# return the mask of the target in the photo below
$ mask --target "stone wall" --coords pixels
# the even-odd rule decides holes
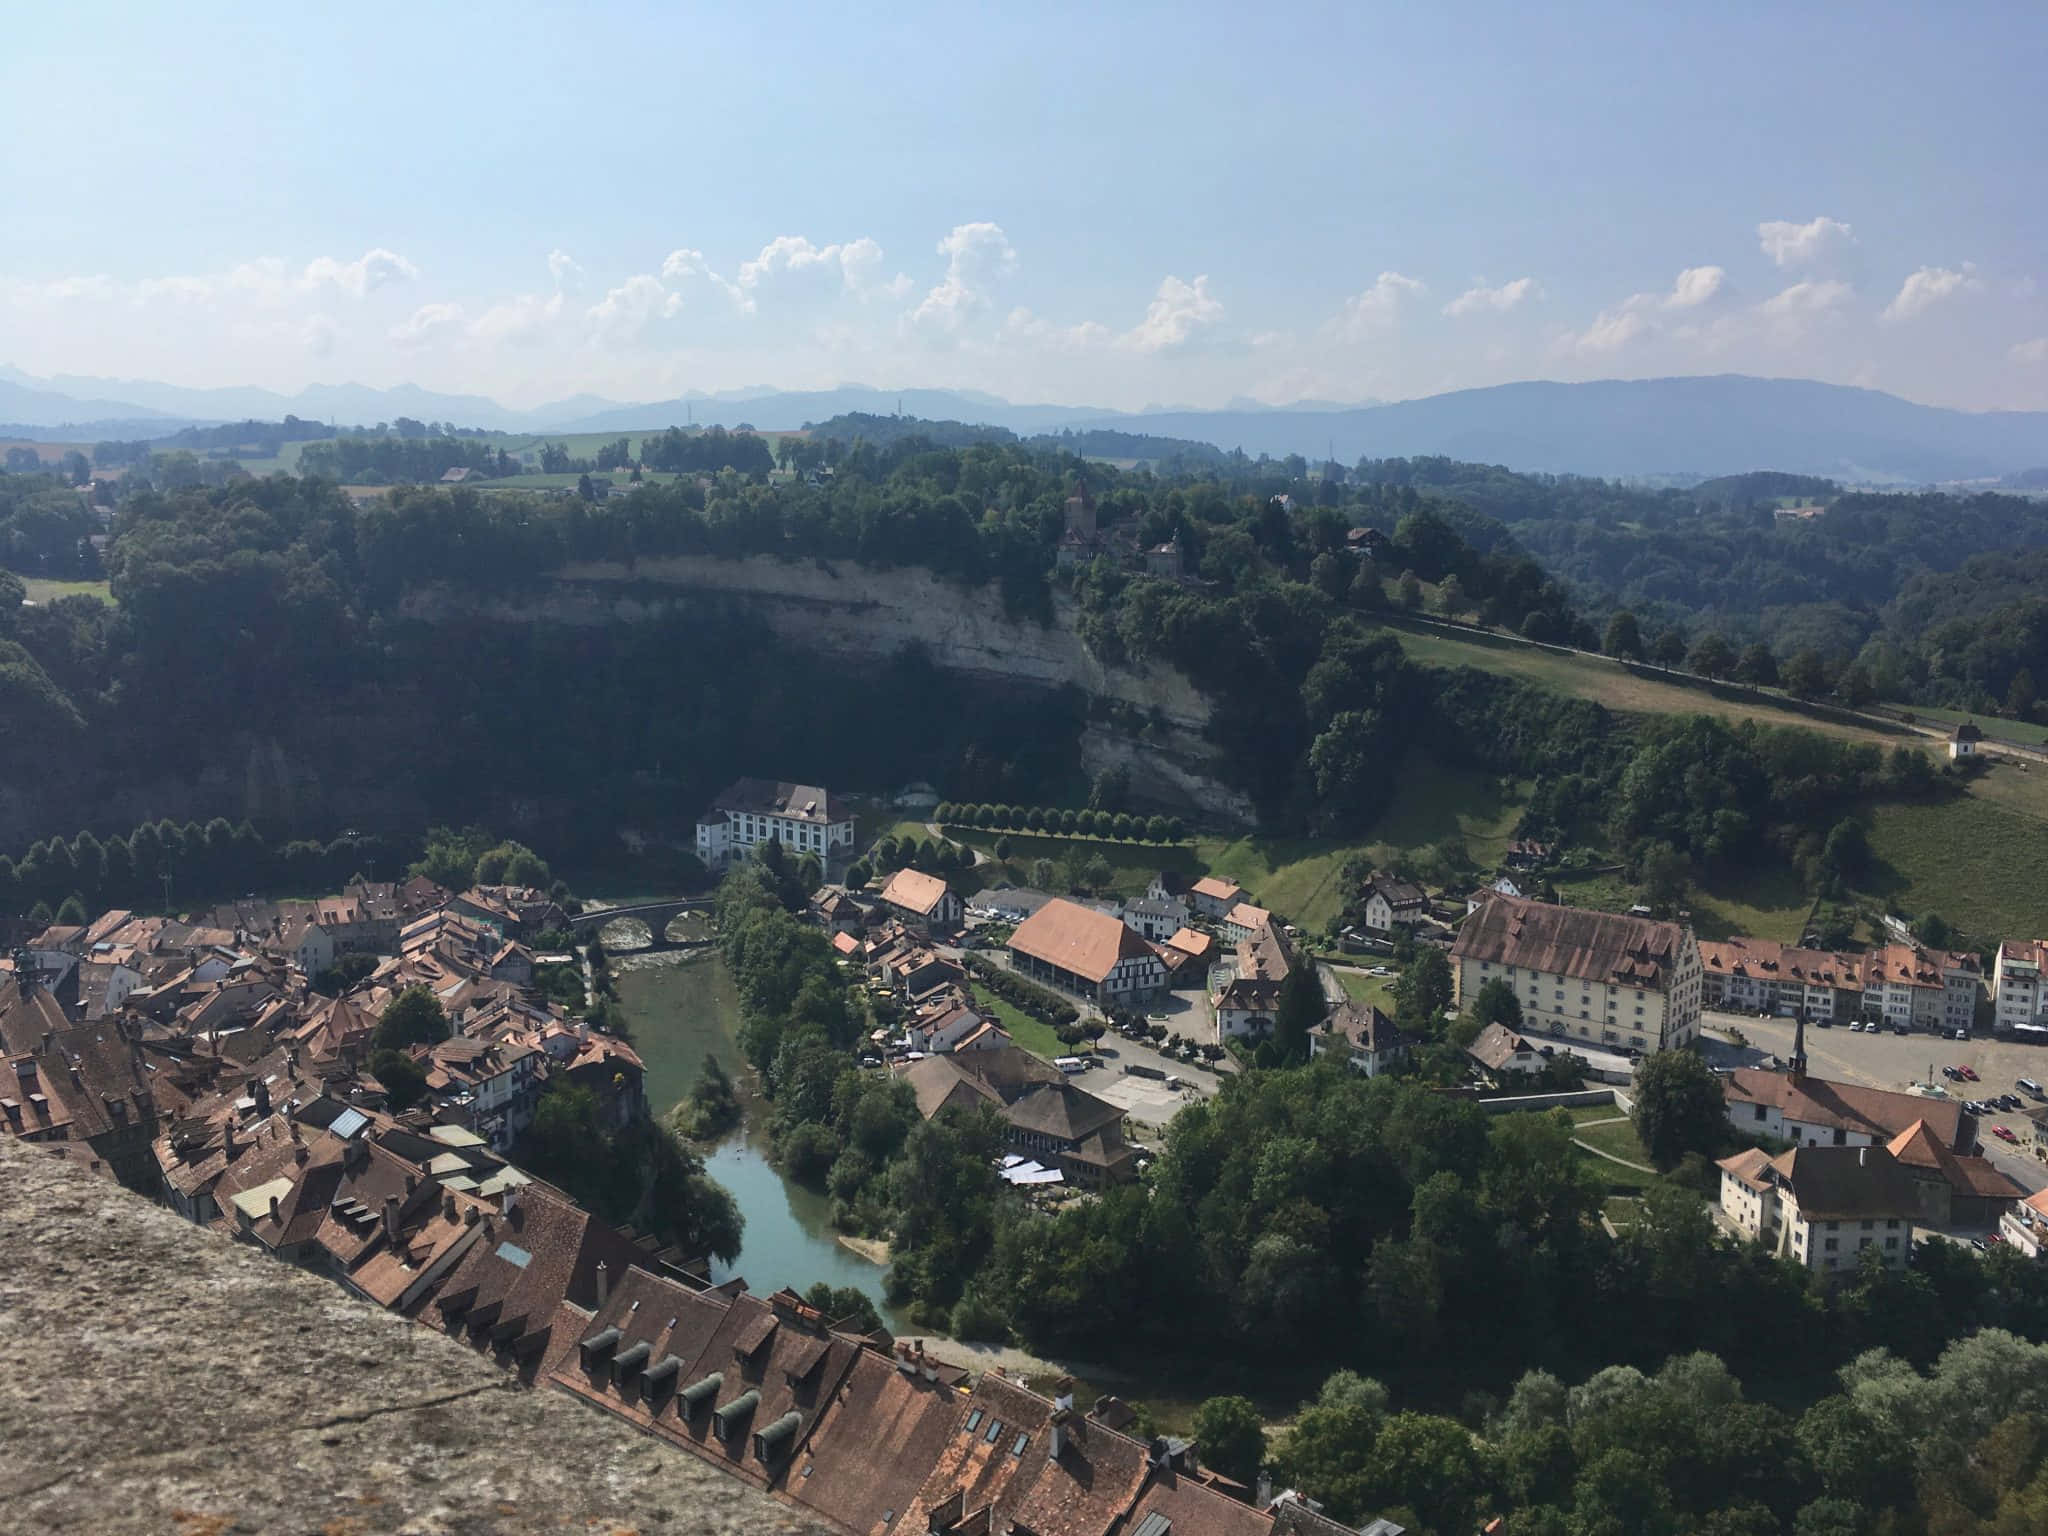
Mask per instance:
[[[201,1229],[49,1152],[0,1136],[0,1316],[7,1324],[12,1361],[0,1377],[0,1529],[114,1536],[224,1536],[234,1533],[318,1532],[336,1536],[521,1536],[525,1533],[701,1533],[754,1536],[814,1530],[790,1510],[698,1461],[556,1394],[527,1391],[461,1345],[356,1300],[328,1282]]]

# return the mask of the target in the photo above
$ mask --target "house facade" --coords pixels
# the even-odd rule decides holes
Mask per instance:
[[[1428,915],[1428,899],[1422,887],[1386,876],[1375,875],[1366,886],[1362,920],[1367,929],[1379,935],[1391,934],[1396,928],[1412,926]]]
[[[1976,1121],[1959,1102],[1815,1078],[1798,1069],[1786,1073],[1739,1067],[1722,1078],[1725,1109],[1730,1125],[1746,1135],[1809,1146],[1858,1147],[1884,1145],[1920,1122],[1954,1152],[1965,1153],[1976,1141]]]
[[[814,853],[826,864],[833,858],[852,854],[855,821],[850,810],[840,804],[822,787],[744,778],[727,787],[697,820],[696,853],[709,868],[720,868],[751,855],[763,842],[779,841],[793,854]]]
[[[1309,1044],[1311,1058],[1329,1055],[1344,1061],[1351,1069],[1369,1077],[1381,1075],[1405,1059],[1414,1041],[1398,1029],[1389,1017],[1372,1005],[1346,1000],[1310,1031]]]
[[[1461,1007],[1490,980],[1505,980],[1521,1002],[1526,1030],[1645,1052],[1681,1047],[1698,1036],[1703,999],[1703,965],[1692,931],[1673,923],[1553,905],[1496,894],[1467,916],[1450,951],[1456,999]]]
[[[1826,1277],[1855,1270],[1873,1251],[1887,1268],[1902,1269],[1908,1262],[1918,1201],[1911,1180],[1885,1147],[1799,1147],[1773,1158],[1754,1148],[1720,1162],[1722,1210],[1734,1226],[1778,1255]]]
[[[961,899],[942,878],[904,867],[892,873],[880,894],[880,904],[905,920],[927,931],[949,931],[959,926],[963,911]]]
[[[2040,1022],[2044,1004],[2043,961],[2048,954],[2048,944],[2041,941],[2008,941],[2001,943],[1994,962],[1992,989],[1994,1028],[1998,1033],[2009,1033],[2017,1026],[2034,1026]]]

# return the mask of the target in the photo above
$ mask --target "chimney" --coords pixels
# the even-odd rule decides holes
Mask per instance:
[[[445,1220],[453,1221],[456,1217],[457,1203],[453,1191],[444,1191],[442,1202],[442,1215]]]
[[[1071,1409],[1066,1406],[1060,1406],[1049,1419],[1051,1430],[1048,1449],[1048,1455],[1052,1461],[1058,1462],[1066,1449],[1068,1432],[1067,1423],[1071,1416]]]
[[[231,1154],[235,1149],[235,1123],[231,1118],[223,1122],[222,1131],[222,1152]]]
[[[607,1262],[601,1259],[597,1264],[595,1273],[596,1305],[601,1309],[607,1304],[610,1286],[609,1268]]]
[[[272,1222],[281,1225],[280,1205],[279,1197],[273,1195],[269,1200],[269,1216]]]
[[[518,1196],[518,1186],[508,1184],[501,1190],[501,1202],[500,1209],[502,1213],[508,1216],[514,1212],[517,1206]]]
[[[383,1226],[387,1241],[395,1245],[399,1239],[399,1217],[400,1203],[398,1196],[387,1196],[383,1204]]]
[[[1073,1407],[1075,1383],[1071,1376],[1062,1376],[1054,1385],[1053,1392],[1054,1402],[1056,1410],[1071,1411]]]
[[[1253,1507],[1262,1511],[1270,1508],[1273,1497],[1272,1479],[1269,1472],[1261,1470],[1256,1478]]]
[[[479,1219],[479,1208],[473,1204],[464,1208],[464,1220],[466,1225],[475,1226]]]
[[[1859,1147],[1859,1167],[1867,1166],[1867,1161],[1868,1147]]]

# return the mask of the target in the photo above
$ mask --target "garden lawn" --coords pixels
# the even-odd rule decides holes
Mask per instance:
[[[1016,1045],[1047,1060],[1070,1054],[1077,1054],[1080,1048],[1063,1045],[1052,1028],[1024,1013],[1015,1005],[997,996],[986,987],[976,988],[977,1008],[995,1019],[1011,1036]]]
[[[1503,858],[1527,800],[1527,785],[1514,783],[1504,792],[1500,777],[1476,770],[1442,765],[1419,753],[1411,753],[1401,767],[1393,797],[1372,828],[1372,841],[1412,850],[1447,842],[1462,843],[1469,857],[1482,868],[1497,866]]]
[[[1347,996],[1354,1002],[1376,1007],[1391,1016],[1395,1010],[1393,991],[1393,978],[1379,978],[1337,968],[1334,973]]]
[[[112,603],[109,584],[106,580],[90,581],[60,580],[37,577],[22,576],[26,601],[41,606],[46,606],[63,597],[77,595],[93,597],[105,603]]]

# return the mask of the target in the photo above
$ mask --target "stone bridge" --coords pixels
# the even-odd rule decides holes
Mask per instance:
[[[584,911],[570,919],[570,928],[580,936],[593,936],[607,924],[624,919],[635,919],[645,923],[652,943],[620,952],[640,954],[701,947],[710,940],[672,941],[666,938],[666,930],[675,917],[687,912],[709,912],[714,902],[707,896],[666,898]]]

